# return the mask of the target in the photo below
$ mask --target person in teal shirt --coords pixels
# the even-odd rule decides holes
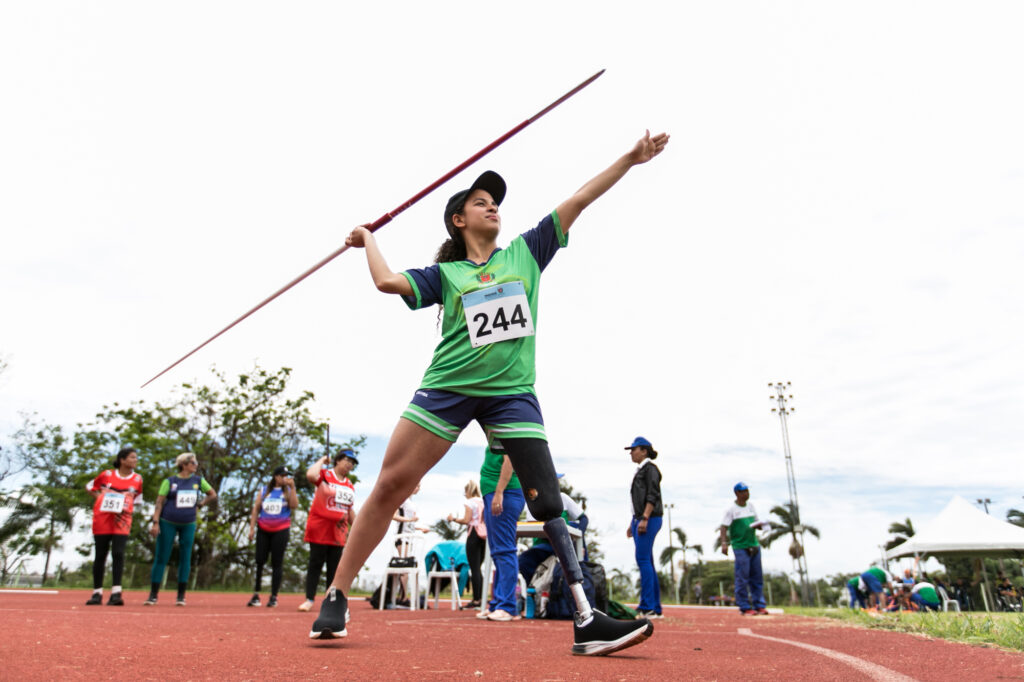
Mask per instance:
[[[163,481],[159,489],[150,533],[157,539],[151,576],[151,592],[144,605],[151,606],[157,604],[158,594],[176,537],[179,543],[179,554],[177,576],[177,606],[185,606],[185,594],[190,573],[191,554],[196,530],[197,509],[212,502],[218,494],[205,479],[198,474],[198,461],[194,453],[186,452],[176,458],[177,474]]]

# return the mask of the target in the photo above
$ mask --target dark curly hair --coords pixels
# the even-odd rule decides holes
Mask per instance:
[[[113,469],[119,469],[122,462],[125,459],[133,453],[137,454],[137,450],[132,447],[123,447],[117,454],[113,462]]]

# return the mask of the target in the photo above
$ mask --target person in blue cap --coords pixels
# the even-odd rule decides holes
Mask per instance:
[[[646,438],[638,437],[625,449],[630,451],[631,460],[638,466],[631,485],[631,496],[633,516],[626,536],[634,540],[636,561],[640,571],[641,591],[638,607],[638,617],[663,618],[660,596],[660,586],[653,555],[653,547],[656,536],[662,526],[663,508],[660,485],[662,477],[660,471],[652,461],[659,455]]]
[[[755,509],[749,502],[750,493],[747,485],[740,481],[734,486],[735,502],[725,513],[720,528],[722,553],[727,556],[730,541],[734,552],[734,587],[735,601],[742,615],[768,615],[763,594],[763,577],[759,542],[755,532],[765,524],[759,520]]]

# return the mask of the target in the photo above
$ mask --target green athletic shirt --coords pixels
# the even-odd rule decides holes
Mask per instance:
[[[504,249],[496,249],[485,264],[477,264],[469,260],[439,263],[426,268],[406,270],[402,273],[412,286],[413,294],[402,298],[413,311],[439,303],[443,306],[442,338],[419,388],[443,390],[474,397],[534,393],[535,373],[535,333],[490,343],[485,343],[510,332],[524,332],[537,323],[537,306],[541,273],[559,249],[567,245],[567,237],[563,232],[556,212],[552,212],[535,227],[518,236]],[[492,309],[486,312],[478,304],[493,304],[504,300],[500,313]],[[472,336],[481,342],[474,348]],[[467,323],[466,304],[471,309]]]
[[[734,502],[724,515],[721,525],[727,528],[731,542],[731,546],[735,549],[742,549],[760,547],[757,539],[755,530],[751,527],[758,519],[756,511],[751,503],[747,502],[745,506],[740,506]]]
[[[940,600],[936,590],[932,584],[923,582],[914,586],[912,592],[920,595],[924,601],[930,604],[938,604]]]
[[[484,459],[480,471],[480,480],[481,496],[495,492],[504,458],[504,455],[494,454],[489,447],[485,449]],[[514,471],[505,488],[506,490],[513,489],[521,489],[521,485],[517,476]]]
[[[865,572],[872,575],[878,579],[880,583],[884,584],[892,581],[892,576],[884,570],[877,566],[872,566]]]
[[[158,496],[167,496],[170,491],[170,479],[164,479],[158,491]],[[206,493],[213,488],[204,478],[202,478],[200,484],[201,492]]]

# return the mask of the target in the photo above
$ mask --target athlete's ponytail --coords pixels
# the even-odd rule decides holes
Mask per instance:
[[[435,255],[434,263],[438,263],[460,261],[466,259],[467,255],[465,242],[461,238],[461,233],[459,233],[459,239],[450,238],[445,241],[438,249]]]

